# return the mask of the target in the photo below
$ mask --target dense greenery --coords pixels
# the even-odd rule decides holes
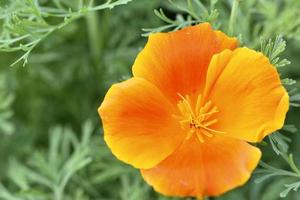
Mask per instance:
[[[285,128],[257,145],[263,150],[263,161],[251,180],[244,186],[215,199],[222,200],[250,200],[254,199],[273,200],[284,198],[290,200],[298,200],[300,195],[300,173],[299,169],[300,163],[300,137],[297,130],[300,118],[299,107],[300,96],[297,90],[300,85],[300,56],[300,0],[215,0],[207,1],[191,0],[118,0],[112,1],[64,0],[0,0],[0,7],[0,159],[0,199],[7,200],[117,200],[148,200],[156,199],[160,200],[177,199],[164,197],[154,192],[141,178],[139,172],[115,159],[103,141],[100,121],[97,113],[97,109],[111,84],[131,77],[131,66],[136,56],[147,40],[146,36],[153,32],[170,31],[204,21],[209,21],[213,26],[239,38],[242,44],[264,52],[281,73],[282,80],[290,93],[292,106],[289,112]]]

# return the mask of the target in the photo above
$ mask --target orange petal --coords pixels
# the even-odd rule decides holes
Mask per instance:
[[[275,67],[271,65],[268,59],[262,54],[246,48],[239,48],[234,51],[226,50],[219,54],[214,56],[209,66],[205,91],[205,96],[207,100],[211,100],[218,108],[220,112],[215,116],[219,119],[217,125],[216,123],[213,128],[227,133],[224,135],[252,142],[259,142],[267,135],[279,129],[283,126],[286,114],[289,107],[289,98],[287,93],[282,84]]]
[[[179,196],[192,196],[201,198],[205,196],[217,196],[243,184],[249,179],[251,173],[257,165],[261,156],[261,153],[259,149],[250,145],[243,141],[224,137],[216,136],[212,138],[206,138],[205,142],[201,143],[195,137],[185,141],[181,147],[154,168],[141,171],[144,178],[149,184],[153,186],[155,190],[166,195]]]
[[[177,122],[173,119],[172,115],[174,107],[169,102],[155,86],[145,80],[138,78],[133,78],[121,83],[113,85],[107,93],[103,102],[98,111],[103,121],[104,134],[104,138],[107,144],[111,149],[114,155],[121,160],[138,168],[149,168],[154,166],[173,152],[179,145],[182,141],[183,135]]]
[[[234,48],[237,44],[237,40],[233,38],[230,38],[220,32],[214,32],[208,23],[202,23],[202,24],[185,28],[179,31],[168,33],[159,33],[150,35],[147,45],[138,56],[133,67],[133,73],[135,77],[142,77],[154,84],[173,102],[177,102],[180,98],[177,94],[179,93],[184,95],[187,94],[191,95],[194,93],[202,90],[205,82],[207,68],[212,56],[216,53],[221,51],[225,48]]]
[[[233,50],[237,48],[238,44],[238,40],[235,38],[231,38],[227,36],[227,35],[220,31],[214,31],[217,37],[219,42],[220,42],[220,45],[222,50],[227,49]]]

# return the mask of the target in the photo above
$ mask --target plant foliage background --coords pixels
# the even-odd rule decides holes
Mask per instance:
[[[300,85],[300,4],[299,0],[172,0],[116,0],[112,1],[66,0],[0,0],[0,164],[0,200],[128,200],[163,200],[178,199],[164,197],[156,193],[142,180],[138,171],[117,161],[103,142],[97,109],[110,85],[125,79],[131,76],[131,66],[136,56],[147,40],[146,36],[152,32],[170,31],[204,21],[209,21],[213,26],[239,38],[242,44],[256,49],[266,54],[281,73],[282,79],[291,95],[291,106],[285,127],[258,145],[263,151],[263,161],[249,182],[244,186],[217,198],[209,198],[219,200],[274,200],[284,198],[290,200],[300,200],[300,191],[300,147],[299,122],[300,118],[299,107],[300,96],[297,90]]]

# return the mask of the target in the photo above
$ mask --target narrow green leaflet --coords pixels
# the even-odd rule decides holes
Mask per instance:
[[[145,33],[141,34],[144,36],[148,36],[152,33],[162,32],[167,31],[175,31],[185,27],[203,22],[209,22],[216,27],[219,25],[216,21],[218,19],[219,13],[217,9],[215,9],[216,0],[211,1],[210,9],[207,9],[205,5],[201,1],[197,0],[188,0],[184,1],[180,0],[167,0],[173,8],[178,11],[175,19],[172,19],[166,15],[162,9],[154,10],[154,14],[166,24],[162,26],[154,28],[146,28],[142,29]]]

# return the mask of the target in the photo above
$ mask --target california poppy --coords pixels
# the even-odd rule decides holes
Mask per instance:
[[[216,196],[245,183],[257,165],[261,156],[260,150],[247,142],[259,142],[267,135],[282,127],[289,107],[289,97],[281,82],[278,74],[275,68],[263,54],[246,48],[237,48],[238,43],[236,39],[227,36],[219,31],[214,31],[208,23],[203,23],[199,25],[190,27],[172,33],[159,33],[150,35],[147,45],[139,54],[132,68],[133,77],[126,81],[113,85],[108,91],[102,104],[98,110],[103,122],[104,138],[114,155],[119,159],[141,170],[142,177],[157,191],[166,195],[179,196]]]

